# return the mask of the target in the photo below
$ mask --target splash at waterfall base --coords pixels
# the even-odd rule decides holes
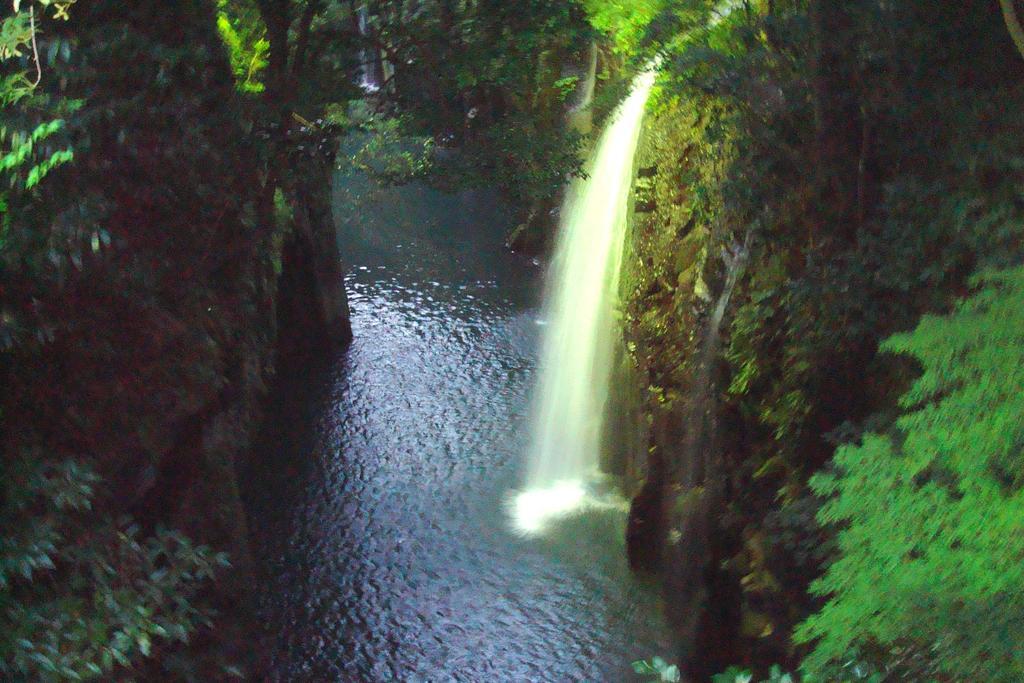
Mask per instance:
[[[631,93],[611,117],[594,150],[585,179],[576,179],[567,193],[545,296],[545,325],[541,352],[540,375],[533,408],[525,490],[512,503],[514,526],[525,534],[542,532],[549,520],[590,507],[620,504],[611,497],[591,494],[600,480],[600,444],[611,375],[616,328],[615,315],[636,148],[647,101],[656,78],[653,69],[638,76]]]
[[[629,502],[612,487],[608,486],[608,480],[596,475],[592,481],[572,480],[565,480],[544,488],[528,489],[513,497],[510,504],[515,530],[524,535],[533,535],[543,533],[553,521],[589,512],[613,510],[624,513],[629,510]]]

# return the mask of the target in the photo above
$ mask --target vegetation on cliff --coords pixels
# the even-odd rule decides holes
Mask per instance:
[[[239,510],[231,508],[233,475],[225,452],[199,453],[197,415],[215,414],[227,391],[240,390],[227,374],[246,372],[241,356],[268,333],[252,323],[259,315],[249,291],[256,281],[252,178],[243,166],[252,155],[239,124],[230,77],[201,6],[183,3],[172,8],[125,8],[117,3],[40,2],[19,2],[4,18],[3,138],[4,144],[0,286],[2,293],[0,368],[4,390],[0,403],[4,535],[0,555],[0,672],[12,680],[107,678],[159,653],[167,674],[182,667],[170,654],[210,618],[210,602],[196,599],[211,576],[227,565],[225,556],[166,528],[173,525],[238,557]],[[177,31],[164,31],[155,14],[174,24]]]
[[[898,402],[903,413],[886,432],[865,434],[859,443],[841,446],[834,459],[835,472],[818,474],[810,481],[814,492],[828,500],[818,515],[822,522],[839,525],[837,558],[812,590],[829,600],[820,612],[807,620],[798,631],[798,641],[815,644],[806,666],[815,671],[868,644],[900,654],[899,665],[914,677],[1015,681],[1024,676],[1024,662],[1016,645],[1022,618],[1019,534],[1022,500],[1019,446],[1024,435],[1024,407],[1020,390],[1024,368],[1024,272],[1019,268],[984,273],[974,284],[980,289],[946,316],[926,316],[913,331],[889,338],[882,346],[884,352],[913,355],[924,370]]]
[[[701,515],[713,520],[703,542],[681,539],[687,553],[667,554],[668,601],[702,610],[690,672],[703,677],[732,659],[762,669],[775,660],[827,680],[885,677],[1015,680],[1020,668],[1007,648],[1020,637],[1013,549],[1007,545],[1016,503],[1020,412],[1009,389],[1020,374],[1011,311],[1016,306],[1018,271],[990,271],[1020,264],[1024,138],[1020,116],[1024,67],[996,3],[811,2],[674,3],[652,23],[648,37],[666,53],[662,90],[653,109],[642,157],[626,304],[627,342],[647,384],[647,409],[654,421],[652,463],[699,458],[705,472],[695,487],[664,468],[667,548],[681,542],[672,535]],[[711,308],[725,286],[729,254],[746,243],[751,251],[723,332],[716,375],[718,448],[691,451],[689,405],[699,393],[699,346],[712,330]],[[922,313],[947,311],[964,295],[974,296],[947,319],[927,318],[911,336],[886,337],[912,327]],[[918,380],[916,366],[893,352],[912,353],[925,369]],[[988,280],[970,280],[977,270],[990,273]]]

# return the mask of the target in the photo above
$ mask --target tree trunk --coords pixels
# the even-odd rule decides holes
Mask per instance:
[[[857,187],[861,140],[861,111],[856,66],[855,24],[849,3],[837,3],[830,0],[812,0],[809,9],[814,45],[814,57],[812,65],[812,87],[816,128],[815,155],[819,203],[816,222],[819,231],[826,226],[835,226],[832,235],[848,241],[855,237],[857,225]]]
[[[289,76],[289,52],[288,35],[291,22],[288,0],[258,0],[258,7],[262,18],[267,28],[267,37],[270,44],[270,54],[267,72],[267,101],[279,109],[286,109],[292,98],[293,93],[292,80]]]
[[[297,44],[290,71],[294,82],[305,69],[311,33],[312,22],[321,6],[320,0],[308,0],[306,7],[300,20]]]

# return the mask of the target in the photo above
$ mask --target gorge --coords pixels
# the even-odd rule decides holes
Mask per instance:
[[[257,557],[263,558],[269,574],[261,598],[261,618],[270,625],[273,645],[270,669],[279,680],[623,680],[633,660],[673,650],[672,637],[661,619],[656,587],[630,575],[623,547],[624,511],[604,508],[553,523],[540,538],[522,538],[514,531],[505,503],[528,474],[522,458],[529,448],[529,406],[537,377],[540,339],[553,325],[540,326],[540,271],[527,259],[506,253],[501,244],[513,214],[491,190],[447,195],[421,185],[382,189],[361,177],[338,177],[335,188],[336,216],[360,216],[339,226],[352,274],[347,280],[356,335],[349,350],[322,363],[284,368],[271,419],[258,447],[249,503]],[[626,124],[635,128],[641,101]],[[625,201],[625,192],[616,192],[610,201]]]
[[[1024,0],[167,0],[13,0],[0,13],[0,681],[627,681],[767,683],[1024,680],[1024,457]]]

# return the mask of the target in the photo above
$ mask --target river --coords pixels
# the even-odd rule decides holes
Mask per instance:
[[[261,570],[260,615],[270,634],[273,681],[631,681],[631,660],[676,652],[657,605],[657,589],[629,573],[623,545],[624,513],[595,510],[556,525],[542,538],[524,538],[512,532],[507,502],[522,480],[527,418],[538,352],[541,268],[501,247],[511,216],[493,194],[481,190],[448,196],[418,185],[380,190],[357,178],[338,178],[335,189],[335,210],[347,266],[355,339],[350,348],[327,360],[284,365],[245,489],[255,552]]]

